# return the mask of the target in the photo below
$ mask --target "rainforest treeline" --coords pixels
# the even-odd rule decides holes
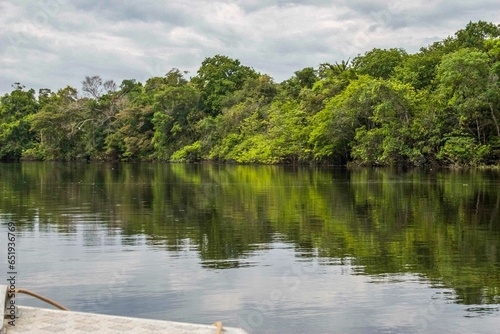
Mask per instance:
[[[418,166],[425,165],[469,166],[500,164],[500,25],[479,21],[470,23],[450,37],[422,48],[416,54],[409,54],[402,48],[382,49],[376,48],[347,61],[320,64],[317,68],[309,67],[296,71],[292,77],[280,83],[275,83],[272,78],[221,54],[204,59],[195,76],[187,80],[186,73],[174,68],[161,77],[153,77],[142,83],[133,79],[124,81],[119,85],[96,76],[85,77],[80,93],[70,85],[55,92],[48,89],[32,90],[15,82],[12,92],[0,97],[0,159],[4,161],[20,160],[161,161],[206,161],[273,164],[398,165]]]

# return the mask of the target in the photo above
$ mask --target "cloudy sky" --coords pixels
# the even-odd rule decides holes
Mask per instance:
[[[0,0],[0,95],[10,92],[13,82],[19,82],[29,88],[48,88],[55,90],[69,85],[81,90],[81,81],[88,75],[100,75],[104,80],[113,79],[119,84],[123,79],[135,79],[142,82],[153,76],[162,76],[172,68],[189,71],[188,77],[194,75],[205,57],[221,54],[234,58],[262,73],[270,74],[277,82],[290,78],[296,70],[326,62],[334,63],[351,58],[377,47],[381,48],[402,47],[412,53],[424,46],[453,34],[471,21],[482,20],[497,23],[500,16],[500,0],[271,0],[145,0],[139,1],[117,0]]]

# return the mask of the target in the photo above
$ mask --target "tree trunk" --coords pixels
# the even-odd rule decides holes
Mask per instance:
[[[492,105],[490,103],[489,108],[490,106],[490,110],[492,117],[492,118],[496,127],[497,132],[497,136],[499,136],[500,138],[500,128],[498,122],[494,113],[494,110]]]
[[[475,118],[476,123],[477,136],[479,143],[481,143],[481,136],[479,124],[477,117],[476,118],[476,120]]]

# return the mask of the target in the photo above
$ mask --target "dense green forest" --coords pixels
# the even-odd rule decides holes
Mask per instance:
[[[0,160],[47,160],[196,161],[212,161],[246,163],[294,163],[376,165],[432,165],[470,166],[500,164],[500,25],[479,21],[468,25],[444,40],[422,48],[418,53],[409,54],[402,48],[374,49],[347,61],[320,64],[318,68],[309,67],[296,71],[292,77],[280,83],[227,56],[217,55],[204,59],[195,76],[187,80],[182,70],[172,69],[164,77],[153,77],[142,83],[133,79],[124,81],[119,85],[96,76],[85,77],[81,93],[69,86],[54,92],[42,88],[38,93],[15,82],[12,93],[0,97]]]

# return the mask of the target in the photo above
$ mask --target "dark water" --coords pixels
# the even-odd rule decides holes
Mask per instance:
[[[209,324],[219,320],[229,326],[243,327],[250,333],[374,333],[414,332],[437,333],[496,333],[500,324],[500,172],[466,171],[399,171],[364,169],[350,171],[337,169],[290,168],[271,166],[244,166],[141,164],[136,165],[28,163],[0,165],[0,250],[7,254],[7,222],[16,223],[17,286],[33,290],[56,300],[72,310]],[[16,300],[23,305],[42,306],[41,302],[22,296]],[[1,256],[1,271],[7,276],[6,256]]]

